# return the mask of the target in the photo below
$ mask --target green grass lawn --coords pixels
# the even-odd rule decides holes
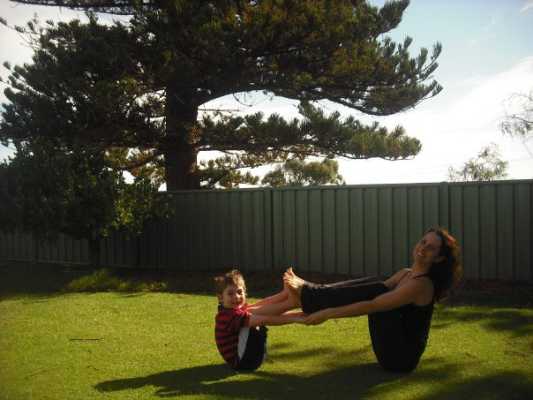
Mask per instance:
[[[151,284],[135,287],[140,291],[67,293],[57,290],[73,279],[69,276],[55,277],[38,285],[26,275],[15,280],[4,272],[0,286],[0,400],[43,399],[145,399],[167,397],[190,399],[385,399],[531,399],[533,395],[533,310],[530,291],[513,302],[496,291],[472,291],[450,306],[439,306],[435,312],[428,347],[417,370],[407,375],[384,372],[377,364],[371,349],[366,318],[337,320],[313,327],[299,326],[271,327],[269,331],[269,358],[257,372],[237,375],[223,364],[214,344],[213,323],[217,300],[208,294],[199,277],[177,276],[171,292],[150,292],[150,288],[168,289],[169,285]]]

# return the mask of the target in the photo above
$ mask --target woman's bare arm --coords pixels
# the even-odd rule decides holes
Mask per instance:
[[[404,285],[381,295],[372,300],[354,303],[344,306],[329,308],[310,314],[305,320],[305,324],[312,325],[320,324],[329,319],[351,317],[363,315],[381,311],[385,311],[400,307],[406,304],[415,302],[420,295],[425,292],[425,285],[428,284],[420,280],[412,280]]]

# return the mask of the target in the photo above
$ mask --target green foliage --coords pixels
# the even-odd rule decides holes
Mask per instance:
[[[483,148],[477,156],[467,161],[461,168],[457,169],[450,167],[448,171],[450,181],[456,182],[467,181],[490,181],[504,178],[507,174],[508,162],[501,159],[497,146],[493,144],[484,148]]]
[[[307,163],[304,161],[296,159],[291,159],[271,172],[265,175],[261,184],[274,187],[288,186],[324,185],[327,184],[344,184],[342,176],[338,174],[338,165],[337,161],[329,159],[325,159],[321,162],[312,161]]]
[[[112,271],[104,268],[95,271],[90,274],[84,275],[69,282],[63,289],[64,292],[103,292],[107,291],[124,292],[159,292],[167,290],[167,283],[163,281],[148,281],[140,279],[122,278],[112,273]]]
[[[376,124],[365,125],[351,116],[343,120],[338,112],[327,115],[319,108],[309,103],[302,103],[299,108],[302,119],[287,121],[275,113],[265,120],[261,113],[244,116],[221,116],[216,120],[207,116],[199,122],[201,129],[210,140],[202,149],[209,150],[221,150],[225,152],[225,156],[201,164],[201,181],[207,181],[207,187],[213,187],[216,182],[228,188],[240,183],[257,184],[257,178],[248,173],[244,174],[238,173],[238,169],[254,167],[266,164],[286,162],[291,157],[303,160],[307,157],[323,154],[330,158],[339,157],[354,159],[363,159],[377,157],[391,160],[411,158],[421,150],[421,144],[417,139],[406,136],[402,126],[390,131]],[[275,170],[263,184],[272,185],[275,173],[279,175],[279,170]],[[340,181],[333,177],[322,182],[331,182]],[[237,152],[241,148],[246,148],[247,152]]]
[[[381,157],[391,159],[411,157],[417,154],[420,145],[406,144],[407,137],[398,138],[400,130],[388,131],[375,125],[366,128],[353,119],[341,127],[328,117],[320,118],[317,111],[305,111],[315,115],[299,127],[278,117],[221,118],[215,123],[197,119],[199,106],[224,95],[259,91],[301,101],[303,109],[312,107],[307,103],[325,99],[371,115],[387,115],[408,109],[440,92],[441,87],[432,77],[441,49],[440,43],[434,46],[433,53],[423,48],[415,58],[409,55],[410,38],[396,44],[385,35],[400,23],[408,0],[387,2],[379,9],[364,1],[260,1],[204,2],[200,1],[122,2],[43,0],[45,4],[131,15],[129,22],[102,26],[92,14],[87,24],[75,21],[40,28],[34,22],[23,30],[34,36],[36,50],[32,64],[14,67],[9,80],[0,132],[0,140],[18,142],[36,136],[59,137],[63,140],[91,143],[125,151],[128,156],[119,167],[130,171],[143,165],[165,170],[157,174],[165,179],[168,190],[195,188],[202,182],[207,187],[236,185],[252,181],[253,177],[241,170],[266,163],[283,162],[292,156],[330,157],[338,154],[351,158]],[[197,165],[197,153],[212,150],[224,152],[220,161]],[[37,4],[41,0],[16,1]]]
[[[10,175],[11,187],[8,198],[11,202],[11,212],[18,217],[13,222],[22,229],[31,231],[42,237],[52,237],[61,232],[77,238],[94,239],[107,236],[112,230],[125,230],[135,234],[140,233],[144,224],[148,219],[165,216],[168,211],[164,198],[157,193],[157,188],[146,177],[137,177],[132,184],[126,182],[121,171],[113,169],[104,152],[87,146],[67,147],[41,139],[18,146],[17,152],[9,164],[3,165],[3,170]],[[1,229],[9,229],[10,225],[2,223]]]

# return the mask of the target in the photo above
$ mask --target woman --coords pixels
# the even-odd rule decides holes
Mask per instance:
[[[380,365],[387,370],[402,372],[408,372],[415,369],[426,346],[434,303],[446,297],[450,290],[461,278],[462,270],[459,258],[460,249],[455,239],[443,228],[433,228],[428,230],[413,249],[413,265],[396,273],[384,281],[374,278],[367,278],[326,285],[318,285],[300,279],[290,268],[284,275],[285,284],[298,295],[304,313],[309,314],[303,322],[309,325],[319,324],[329,319],[368,315],[372,347]]]

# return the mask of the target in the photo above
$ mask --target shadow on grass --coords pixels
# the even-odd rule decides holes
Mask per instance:
[[[533,381],[524,374],[509,372],[502,372],[460,382],[454,385],[447,385],[444,389],[438,390],[420,400],[446,400],[450,399],[459,400],[463,399],[468,400],[473,398],[487,400],[498,400],[502,399],[511,400],[527,400],[532,398],[533,388]]]
[[[461,309],[449,308],[443,308],[438,311],[438,323],[432,325],[432,329],[441,329],[459,323],[478,323],[486,329],[496,331],[506,331],[510,333],[515,337],[520,337],[533,335],[533,316],[528,311],[519,309],[507,310],[498,310],[494,311],[489,308],[484,312]]]
[[[176,397],[186,395],[210,395],[216,398],[240,398],[275,399],[292,397],[317,399],[346,398],[363,398],[370,395],[375,398],[413,383],[427,383],[451,380],[459,375],[458,367],[443,362],[439,359],[426,359],[424,368],[409,374],[388,373],[375,363],[367,363],[338,367],[332,366],[330,370],[312,375],[281,373],[259,370],[245,375],[246,379],[235,379],[237,374],[224,365],[208,365],[163,372],[146,376],[105,381],[96,385],[95,389],[101,392],[110,392],[139,389],[148,386],[154,386],[156,397]],[[472,386],[481,385],[486,382],[480,380],[479,384],[473,381]],[[510,383],[520,382],[519,376]],[[453,388],[449,389],[442,396],[449,392],[453,392]]]
[[[424,360],[424,366],[410,374],[399,374],[386,372],[375,363],[368,363],[346,366],[311,375],[285,374],[259,370],[251,373],[243,374],[245,379],[236,379],[238,374],[229,369],[226,365],[207,365],[162,372],[146,376],[105,381],[96,385],[95,389],[101,392],[112,392],[139,389],[148,386],[154,387],[156,397],[177,397],[187,395],[209,395],[215,398],[240,398],[275,399],[292,397],[317,399],[376,398],[401,389],[405,392],[409,385],[418,384],[426,385],[431,389],[423,391],[428,394],[417,398],[423,400],[430,399],[443,400],[451,398],[455,400],[471,400],[472,396],[482,399],[498,399],[502,398],[514,400],[528,399],[533,389],[532,381],[522,374],[510,372],[497,373],[471,379],[464,379],[457,365],[448,364],[438,358]],[[451,383],[444,385],[438,383],[447,381]]]
[[[371,343],[365,346],[360,348],[349,349],[340,351],[338,346],[321,347],[320,349],[315,349],[311,352],[308,350],[300,350],[298,351],[290,350],[294,347],[290,344],[279,343],[269,346],[269,354],[276,354],[272,357],[277,361],[283,360],[288,361],[296,361],[308,358],[315,358],[319,353],[321,357],[328,356],[338,364],[339,360],[347,360],[345,359],[356,360],[361,359],[361,356],[373,354]],[[287,349],[289,347],[289,352],[280,352],[279,350]],[[265,363],[272,362],[268,357]],[[369,357],[373,358],[374,356]]]
[[[137,389],[146,386],[152,386],[156,388],[155,395],[163,397],[190,395],[211,395],[217,398],[237,398],[241,397],[262,399],[269,398],[287,398],[293,394],[299,398],[330,398],[333,392],[326,393],[321,397],[320,393],[328,388],[336,388],[334,393],[338,394],[340,388],[354,382],[354,378],[364,373],[365,378],[357,380],[355,386],[350,391],[356,399],[360,391],[365,392],[370,387],[399,377],[379,372],[376,364],[366,364],[358,366],[340,369],[310,377],[273,373],[259,370],[255,372],[243,374],[249,379],[243,380],[227,379],[237,375],[225,365],[208,365],[163,372],[143,377],[122,379],[103,382],[97,385],[96,389],[102,392],[108,392]],[[361,382],[365,384],[364,389]]]

